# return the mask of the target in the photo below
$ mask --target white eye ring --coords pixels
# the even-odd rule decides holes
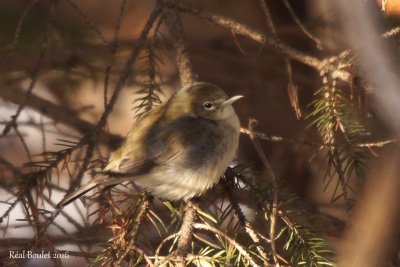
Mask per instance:
[[[204,103],[203,105],[206,110],[214,110],[215,108],[215,107],[212,103],[208,102]]]

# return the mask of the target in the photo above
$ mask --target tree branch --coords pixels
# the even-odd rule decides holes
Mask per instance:
[[[193,67],[191,58],[188,52],[186,42],[186,38],[183,30],[183,26],[180,18],[180,14],[174,10],[166,11],[166,20],[172,39],[173,43],[176,53],[176,61],[178,65],[180,79],[182,86],[186,86],[192,84],[197,80],[197,76],[193,72]]]
[[[79,117],[78,113],[72,110],[67,107],[63,107],[59,105],[53,103],[49,101],[34,94],[31,94],[29,102],[25,105],[52,119],[57,123],[61,123],[66,125],[72,128],[82,134],[87,134],[96,130],[96,125],[80,118]],[[14,85],[9,87],[3,86],[0,90],[0,98],[15,104],[20,105],[24,100],[26,94],[23,89]],[[100,136],[104,137],[100,139],[102,143],[107,143],[113,148],[117,147],[122,141],[122,137],[118,135],[107,132],[108,131],[100,130]]]
[[[219,15],[213,13],[203,9],[194,7],[186,3],[171,1],[165,1],[164,4],[169,8],[193,15],[208,21],[214,24],[228,29],[236,33],[247,37],[262,44],[266,43],[270,45],[279,53],[313,68],[320,72],[323,71],[327,71],[334,73],[335,77],[339,78],[345,81],[350,81],[351,76],[348,72],[338,69],[330,64],[328,60],[321,60],[317,58],[296,50],[282,42],[281,40],[273,36],[267,36],[262,33],[232,19]]]

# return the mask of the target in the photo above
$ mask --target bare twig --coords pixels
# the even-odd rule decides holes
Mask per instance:
[[[159,244],[156,250],[154,258],[155,258],[154,266],[158,267],[158,263],[160,256],[159,257],[161,250],[166,243],[171,240],[179,236],[175,233],[173,234],[172,234],[163,239]]]
[[[275,233],[277,213],[278,203],[278,186],[275,175],[267,159],[257,138],[253,133],[254,127],[258,122],[254,119],[250,119],[248,128],[250,132],[250,138],[264,166],[268,176],[271,180],[273,188],[272,193],[273,191],[273,196],[272,211],[270,217],[270,228],[269,235],[272,255],[276,266],[279,267],[280,265],[277,255],[276,245],[275,238],[276,238]]]
[[[13,172],[15,176],[19,176],[23,175],[21,171],[10,162],[4,158],[0,156],[0,164],[6,167]]]
[[[95,131],[97,126],[87,121],[80,118],[78,113],[72,110],[67,107],[62,107],[34,94],[31,94],[29,101],[26,105],[27,106],[54,120],[57,123],[62,123],[70,127],[83,134],[86,134]],[[24,102],[24,98],[26,93],[20,88],[16,86],[10,87],[0,87],[0,97],[5,100],[11,102],[15,104],[20,105]],[[111,147],[115,147],[119,145],[122,141],[122,137],[118,135],[112,134],[101,129],[100,135],[104,137],[100,140],[105,143],[110,142]]]
[[[271,14],[268,7],[266,3],[266,0],[259,0],[260,5],[265,17],[266,21],[266,23],[269,29],[274,36],[276,36],[276,29],[273,22]]]
[[[298,120],[301,116],[301,111],[298,102],[298,88],[293,81],[292,76],[292,71],[290,59],[286,56],[284,56],[286,66],[286,70],[288,75],[288,93],[290,101],[290,103],[294,110],[297,118]],[[264,14],[266,20],[266,24],[274,37],[278,38],[271,14],[265,0],[259,0],[260,4]]]
[[[18,21],[17,27],[14,34],[13,46],[13,50],[15,49],[18,44],[19,40],[20,33],[23,25],[27,16],[32,9],[36,4],[39,1],[37,0],[31,0],[25,8],[21,16]]]
[[[55,14],[55,8],[57,3],[55,0],[50,6],[49,10],[49,14],[46,25],[44,31],[44,39],[42,43],[38,59],[32,73],[31,80],[23,101],[18,107],[16,113],[12,117],[8,124],[7,123],[0,135],[0,139],[7,135],[10,130],[14,127],[18,118],[28,102],[33,90],[35,87],[41,70],[43,65],[45,56],[48,46],[48,40],[50,28]]]
[[[386,38],[394,36],[399,34],[400,32],[400,27],[396,27],[384,33],[382,36]]]
[[[71,6],[84,20],[93,31],[100,39],[102,43],[105,47],[109,48],[109,44],[101,32],[98,27],[96,27],[94,23],[86,13],[72,0],[67,0],[67,1]]]
[[[70,187],[70,192],[76,189],[76,188],[80,183],[83,175],[86,171],[98,140],[98,133],[105,125],[109,116],[112,111],[117,100],[123,88],[123,87],[131,72],[133,67],[133,65],[139,55],[139,53],[144,44],[151,29],[154,23],[159,15],[161,11],[161,5],[156,5],[149,18],[143,30],[128,59],[126,63],[123,71],[117,83],[114,91],[111,98],[100,119],[97,125],[97,129],[92,133],[92,136],[86,151],[86,154],[79,173],[78,173],[77,177],[73,182]]]
[[[253,135],[262,140],[264,140],[270,142],[278,142],[276,143],[282,142],[293,143],[293,144],[313,146],[318,147],[324,147],[329,148],[337,146],[337,144],[331,143],[324,143],[312,141],[303,140],[299,140],[291,138],[279,136],[273,136],[275,135],[268,136],[264,133],[256,131],[254,131]],[[397,142],[397,140],[395,139],[388,139],[390,140],[385,140],[373,142],[354,144],[355,147],[362,147],[371,148],[375,147],[379,148],[385,146],[385,145]],[[249,129],[243,128],[239,131],[243,134],[250,135],[250,133]]]
[[[18,125],[16,124],[14,124],[13,127],[14,130],[24,149],[26,153],[29,160],[30,161],[32,161],[32,156],[29,148],[24,137],[20,131],[19,132]]]
[[[295,22],[306,36],[316,43],[317,48],[321,49],[322,47],[322,45],[321,40],[320,40],[312,34],[309,31],[305,26],[300,20],[291,6],[288,0],[281,0],[284,4],[287,9]]]
[[[119,41],[119,32],[127,1],[128,0],[121,0],[121,4],[119,14],[117,18],[117,20],[114,31],[114,37],[113,41],[111,45],[111,52],[109,61],[105,69],[104,88],[104,107],[106,110],[108,102],[107,98],[108,92],[108,84],[111,70],[115,54],[116,54],[118,47]]]

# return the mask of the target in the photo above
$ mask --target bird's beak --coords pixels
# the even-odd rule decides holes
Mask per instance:
[[[234,103],[236,101],[243,97],[242,95],[236,95],[238,96],[234,96],[223,102],[221,105],[223,108]]]

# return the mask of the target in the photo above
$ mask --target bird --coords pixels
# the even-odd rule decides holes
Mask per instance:
[[[182,200],[186,201],[201,195],[217,183],[234,157],[238,148],[240,131],[240,123],[232,104],[243,96],[239,95],[229,98],[219,86],[206,82],[196,82],[177,91],[164,103],[151,110],[146,116],[138,120],[129,132],[122,145],[112,153],[105,168],[95,176],[93,180],[64,197],[58,206],[65,206],[94,188],[99,186],[106,187],[113,186],[126,181],[132,181],[160,199],[172,201]]]

